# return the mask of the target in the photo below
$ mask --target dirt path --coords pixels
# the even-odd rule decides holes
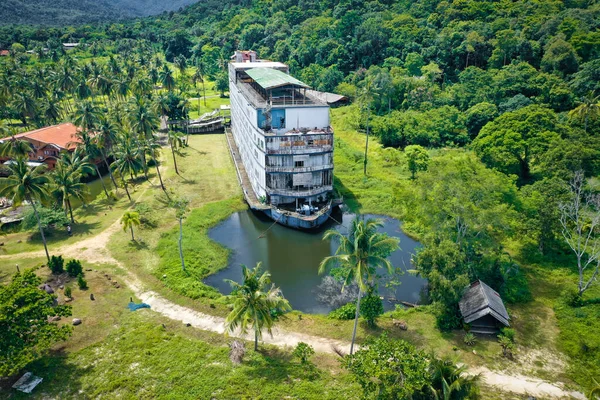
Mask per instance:
[[[130,274],[125,280],[127,284],[134,292],[136,296],[142,301],[150,305],[151,309],[173,320],[179,321],[183,323],[187,323],[196,328],[221,334],[225,333],[225,318],[208,315],[174,303],[166,299],[153,291],[145,290],[142,284],[134,275]],[[272,336],[265,332],[263,335],[261,342],[283,347],[287,346],[294,347],[301,342],[309,343],[316,351],[324,353],[334,353],[332,346],[335,346],[346,353],[349,353],[350,343],[309,335],[284,330],[275,328]],[[238,331],[230,336],[239,337],[250,341],[254,340],[253,334],[242,335]]]
[[[497,388],[502,391],[528,395],[539,398],[550,398],[565,399],[572,398],[585,400],[586,396],[580,392],[565,390],[556,385],[537,378],[517,374],[513,375],[492,371],[484,367],[476,367],[469,370],[470,374],[480,374],[483,382],[488,385]]]

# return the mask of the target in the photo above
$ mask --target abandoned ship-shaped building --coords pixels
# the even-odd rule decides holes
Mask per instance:
[[[329,105],[310,91],[308,86],[288,74],[288,68],[285,64],[255,59],[257,53],[237,51],[229,65],[229,77],[231,108],[231,131],[228,135],[238,173],[247,201],[253,209],[262,211],[278,222],[291,227],[308,229],[319,226],[328,219],[332,208],[336,203],[332,202],[333,182],[333,132],[330,126]]]

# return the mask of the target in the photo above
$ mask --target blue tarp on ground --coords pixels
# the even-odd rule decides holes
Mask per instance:
[[[135,304],[137,303],[131,302],[128,305],[128,309],[129,307],[130,311],[135,311],[139,309],[146,308],[151,308],[149,304],[143,303]]]

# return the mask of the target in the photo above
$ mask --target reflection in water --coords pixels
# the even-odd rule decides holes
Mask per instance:
[[[210,230],[209,237],[232,250],[228,267],[205,279],[205,283],[217,288],[223,293],[228,294],[231,289],[223,280],[228,279],[240,282],[242,278],[240,264],[252,267],[258,262],[262,261],[264,269],[268,269],[276,286],[280,287],[283,293],[294,309],[312,313],[326,313],[330,311],[330,306],[318,302],[314,293],[323,278],[318,275],[318,266],[323,258],[335,253],[336,243],[321,240],[325,229],[334,228],[345,234],[354,215],[338,213],[333,216],[341,225],[332,221],[317,232],[307,232],[290,229],[273,223],[273,221],[250,211],[235,213],[228,219]],[[365,215],[365,218],[376,217],[385,219],[385,226],[380,230],[392,236],[400,238],[400,250],[392,254],[390,259],[394,267],[404,270],[410,269],[410,258],[419,244],[405,235],[400,229],[399,221],[388,217]],[[413,303],[419,302],[426,280],[405,273],[399,278],[401,285],[390,289],[386,288],[384,283],[380,283],[379,293],[387,299],[383,302],[387,310],[394,306],[386,300],[390,297]]]

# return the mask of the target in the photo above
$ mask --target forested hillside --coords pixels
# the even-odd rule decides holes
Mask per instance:
[[[66,0],[49,1],[45,0],[5,0],[0,3],[0,24],[27,24],[60,26],[87,23],[105,23],[109,21],[121,20],[128,18],[158,14],[163,12],[177,10],[195,1],[193,0],[173,0],[169,1],[153,0]]]

